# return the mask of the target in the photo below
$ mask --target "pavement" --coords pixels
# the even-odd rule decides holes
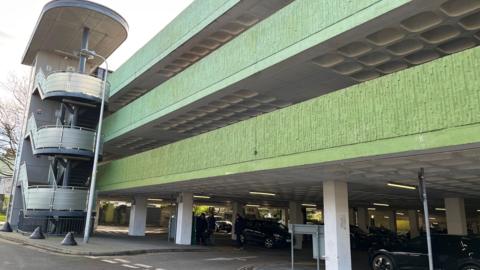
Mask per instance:
[[[98,232],[89,240],[88,244],[84,244],[81,236],[76,236],[77,246],[64,246],[60,244],[64,237],[56,236],[46,236],[46,239],[40,240],[29,239],[29,235],[15,232],[10,233],[0,232],[0,239],[6,240],[24,245],[28,245],[37,248],[43,249],[50,252],[73,255],[104,256],[110,256],[131,255],[147,253],[176,252],[205,251],[206,248],[199,246],[187,246],[177,245],[171,242],[168,242],[165,234],[147,234],[147,237],[137,237],[129,236],[125,234],[107,233]]]

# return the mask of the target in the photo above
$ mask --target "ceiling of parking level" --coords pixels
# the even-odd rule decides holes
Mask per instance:
[[[114,192],[108,192],[112,196],[131,196],[135,194],[145,194],[151,197],[160,197],[173,199],[181,191],[192,192],[196,194],[211,196],[210,202],[240,201],[246,203],[281,206],[287,206],[290,200],[306,203],[322,204],[322,181],[326,179],[339,180],[345,180],[349,182],[349,198],[351,206],[372,206],[373,202],[390,204],[391,206],[403,209],[420,207],[418,196],[418,191],[387,187],[388,181],[408,185],[414,185],[418,184],[417,175],[419,168],[424,168],[431,205],[438,207],[443,207],[443,197],[465,197],[467,207],[474,209],[480,209],[480,145],[476,145],[466,149],[443,149],[428,153],[408,153],[392,156],[373,157],[366,159],[352,160],[319,165],[313,165],[298,167],[194,180]],[[266,196],[250,195],[249,191],[271,192],[277,196]]]

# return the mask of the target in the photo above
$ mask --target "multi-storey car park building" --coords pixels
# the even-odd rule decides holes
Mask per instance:
[[[480,187],[480,49],[480,0],[367,0],[349,1],[297,0],[197,0],[108,77],[110,85],[108,115],[103,120],[103,163],[99,170],[97,188],[99,198],[127,198],[132,200],[129,234],[144,235],[148,197],[177,201],[176,243],[190,245],[193,201],[227,204],[237,214],[247,202],[289,208],[289,222],[298,223],[302,221],[301,203],[321,204],[324,212],[327,269],[351,269],[348,221],[365,229],[369,220],[367,208],[375,204],[391,212],[392,230],[395,226],[395,209],[408,209],[411,235],[419,234],[418,192],[387,186],[391,182],[407,186],[417,184],[417,170],[424,168],[429,190],[430,207],[445,210],[448,234],[467,234],[467,227],[477,231]],[[85,1],[60,20],[44,20],[49,5],[72,1],[55,1],[46,6],[22,62],[34,66],[33,75],[41,86],[33,93],[29,114],[49,125],[47,129],[27,127],[26,137],[34,148],[23,146],[14,209],[25,214],[41,212],[28,206],[35,197],[35,203],[43,202],[42,190],[30,187],[33,183],[54,184],[57,192],[74,192],[83,203],[85,194],[68,186],[85,186],[87,179],[76,183],[75,168],[88,168],[94,131],[74,127],[95,128],[99,95],[83,95],[86,86],[70,87],[83,78],[93,81],[87,88],[99,85],[99,80],[86,75],[72,63],[74,73],[55,73],[42,79],[47,63],[56,63],[52,70],[64,67],[64,57],[75,59],[70,53],[80,47],[83,21],[74,19],[94,4]],[[126,23],[113,12],[102,12],[102,8],[92,11],[95,15],[82,17],[87,21],[103,15],[104,23],[93,23],[87,27],[99,36],[91,39],[88,47],[107,57],[126,37]],[[74,139],[65,143],[85,143],[86,147],[57,147],[61,131],[81,133],[82,140]],[[54,129],[57,135],[47,137],[57,150],[36,146],[42,139],[42,131]],[[54,89],[60,91],[49,98],[49,80],[61,80]],[[53,207],[66,215],[75,211],[59,203]],[[34,181],[28,172],[30,162],[39,170]],[[100,62],[87,60],[87,72],[94,71]],[[194,195],[209,196],[198,200]],[[69,35],[56,35],[61,30]],[[52,163],[52,173],[47,173]]]

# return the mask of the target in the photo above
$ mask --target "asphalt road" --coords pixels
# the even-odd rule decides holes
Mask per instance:
[[[66,269],[71,270],[86,269],[93,270],[102,269],[106,270],[133,269],[176,270],[194,269],[199,270],[216,270],[241,269],[249,265],[261,263],[272,260],[278,262],[280,259],[285,257],[285,252],[278,252],[270,251],[259,256],[255,250],[245,251],[230,249],[228,251],[214,250],[206,252],[187,252],[165,253],[148,254],[132,256],[106,257],[70,256],[51,253],[30,247],[2,240],[0,240],[0,270],[17,270],[21,269],[36,270],[52,270]]]
[[[230,247],[213,248],[212,250],[200,252],[181,252],[157,253],[129,256],[104,257],[72,256],[46,252],[35,248],[6,241],[0,239],[0,270],[60,270],[64,269],[73,270],[87,269],[92,270],[126,270],[130,269],[169,270],[251,270],[253,265],[259,270],[278,270],[289,269],[290,254],[288,249],[278,250],[279,249],[269,250],[259,247],[249,247],[245,250],[240,250]],[[316,269],[315,261],[311,259],[310,251],[306,251],[298,255],[297,270],[305,270]],[[353,265],[355,270],[361,270],[368,269],[365,260],[365,254],[353,253]],[[320,269],[324,269],[323,262]]]

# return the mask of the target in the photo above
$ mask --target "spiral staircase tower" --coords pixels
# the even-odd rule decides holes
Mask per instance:
[[[84,228],[87,205],[88,192],[95,148],[96,130],[99,120],[99,113],[102,97],[108,102],[108,83],[104,82],[105,70],[99,68],[103,60],[96,58],[89,59],[86,55],[78,52],[89,50],[107,58],[127,37],[128,26],[125,20],[113,10],[95,3],[81,0],[56,0],[46,4],[42,11],[21,63],[32,66],[31,93],[28,104],[23,138],[16,161],[15,186],[9,222],[19,230],[30,231],[40,225],[46,233],[60,234],[70,231],[82,232]]]

